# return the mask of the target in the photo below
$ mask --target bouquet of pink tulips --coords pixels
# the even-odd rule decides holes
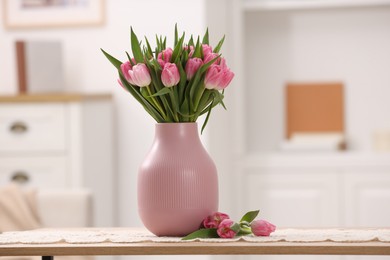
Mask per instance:
[[[184,43],[185,33],[179,38],[176,25],[173,49],[166,46],[166,37],[156,37],[156,46],[154,50],[145,36],[145,46],[142,46],[133,30],[131,28],[131,41],[132,57],[126,52],[128,60],[124,62],[119,61],[103,50],[102,51],[111,63],[118,69],[119,77],[118,83],[131,94],[158,123],[170,122],[195,122],[200,115],[207,114],[202,132],[207,123],[212,109],[220,103],[225,109],[223,101],[225,89],[234,77],[234,73],[227,67],[225,59],[219,53],[225,38],[222,38],[214,49],[209,44],[208,29],[202,40],[198,36],[196,40],[191,36],[188,42]]]

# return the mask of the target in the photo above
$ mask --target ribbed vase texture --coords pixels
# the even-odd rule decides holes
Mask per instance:
[[[184,236],[198,229],[204,218],[218,210],[218,182],[217,171],[214,163],[204,148],[199,138],[197,123],[158,123],[155,130],[155,138],[151,149],[140,167],[138,178],[138,208],[140,217],[147,229],[158,236]]]

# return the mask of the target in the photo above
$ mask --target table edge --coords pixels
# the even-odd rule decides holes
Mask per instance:
[[[42,244],[18,244],[0,245],[0,256],[34,256],[51,255],[56,256],[87,255],[93,256],[102,255],[390,255],[390,243],[376,241],[370,242],[353,243],[339,242],[308,242],[304,243],[292,242],[268,242],[264,243],[239,241],[237,242],[195,242],[177,243],[165,242],[113,243],[74,244],[64,243]]]

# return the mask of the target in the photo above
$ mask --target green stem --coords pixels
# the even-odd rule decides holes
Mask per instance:
[[[205,87],[203,86],[199,86],[201,87],[200,91],[199,89],[195,96],[194,108],[194,112],[198,112],[197,111],[199,104],[201,98],[205,90]]]
[[[155,97],[151,97],[151,99],[152,101],[159,110],[164,118],[165,119],[167,119],[167,117],[164,111],[157,101],[156,99],[155,101]],[[148,92],[149,96],[152,96],[152,94],[150,90],[149,86],[146,86],[146,88]]]
[[[251,229],[250,227],[246,227],[240,226],[240,229],[239,233],[243,235],[253,234],[252,233]]]
[[[169,93],[170,95],[171,100],[173,105],[174,111],[173,115],[176,122],[177,122],[181,121],[179,120],[177,112],[178,108],[178,104],[177,104],[175,96],[173,91],[175,91],[171,88]]]

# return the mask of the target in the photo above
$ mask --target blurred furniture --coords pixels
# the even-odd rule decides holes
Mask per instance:
[[[24,185],[41,189],[63,189],[73,190],[85,188],[90,190],[94,199],[93,204],[93,212],[94,224],[98,226],[113,226],[115,217],[115,192],[114,188],[115,174],[113,162],[113,124],[111,95],[105,94],[91,94],[87,95],[79,94],[47,94],[41,95],[0,96],[0,184],[4,184],[14,181]]]
[[[243,209],[260,208],[262,218],[268,219],[280,227],[284,226],[307,227],[373,227],[388,226],[390,215],[390,154],[374,155],[355,153],[341,153],[316,154],[310,153],[283,154],[279,153],[248,157],[241,166],[241,187],[240,191]]]
[[[208,25],[213,31],[228,32],[224,46],[224,54],[236,76],[226,93],[229,103],[227,114],[217,114],[209,124],[209,148],[221,174],[221,207],[239,216],[247,210],[260,209],[260,216],[273,222],[278,226],[320,227],[345,226],[389,225],[390,213],[390,154],[379,154],[372,150],[372,134],[375,129],[388,129],[390,120],[390,109],[388,72],[380,68],[389,67],[389,45],[386,41],[390,36],[388,21],[390,14],[390,1],[349,1],[345,0],[337,1],[231,0],[233,1],[208,1]],[[279,153],[279,145],[285,136],[285,123],[284,90],[286,83],[300,81],[341,81],[345,83],[345,120],[343,128],[348,137],[348,152],[307,152]],[[317,259],[317,257],[287,256],[263,256],[263,260]],[[362,259],[357,257],[322,256],[318,259]],[[225,16],[214,16],[222,10],[226,10]],[[364,260],[381,258],[364,257]],[[253,256],[244,259],[258,259]],[[367,60],[376,60],[368,64]]]
[[[53,227],[57,228],[68,227],[90,227],[93,223],[92,203],[93,203],[92,193],[89,191],[84,189],[74,190],[52,190],[45,189],[37,191],[37,208],[42,227],[46,228]]]
[[[59,41],[38,41],[24,40],[15,42],[16,57],[17,64],[18,86],[19,94],[27,94],[25,93],[33,94],[51,92],[63,92],[64,88],[64,75],[62,51],[62,43]]]

